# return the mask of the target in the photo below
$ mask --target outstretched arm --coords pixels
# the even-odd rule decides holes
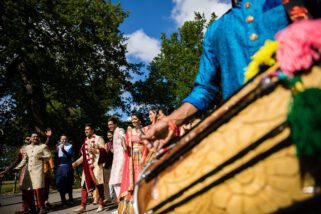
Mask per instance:
[[[174,137],[175,137],[175,127],[179,126],[183,124],[194,115],[199,111],[196,107],[189,103],[184,103],[184,104],[167,117],[166,118],[159,121],[154,125],[141,137],[145,144],[147,144],[148,148],[153,150],[158,150],[166,144]]]
[[[83,156],[81,156],[81,157],[76,160],[76,161],[72,163],[73,168],[75,168],[79,166],[79,165],[83,163]]]
[[[61,148],[61,151],[65,154],[68,159],[72,159],[74,153],[72,145],[71,147],[67,152],[64,147],[63,145]]]
[[[13,163],[10,164],[9,167],[8,167],[2,172],[0,172],[0,177],[2,177],[6,174],[10,172],[22,161],[23,157],[23,155],[21,153],[20,151]]]
[[[51,128],[48,128],[45,133],[46,137],[45,145],[46,143],[46,145],[50,144],[50,143],[52,139],[52,132]]]
[[[22,167],[26,165],[28,159],[27,155],[23,155],[22,161],[18,164],[19,165],[15,167],[16,170],[20,170]]]
[[[179,108],[166,118],[159,121],[153,126],[148,131],[142,138],[149,148],[157,150],[170,141],[176,134],[176,127],[185,123],[199,110],[203,111],[208,109],[219,100],[220,83],[219,66],[219,62],[217,54],[217,50],[214,49],[216,40],[218,34],[217,30],[219,25],[219,21],[211,23],[204,37],[203,46],[203,50],[200,61],[200,65],[197,77],[196,78],[192,92],[183,100],[183,104]]]

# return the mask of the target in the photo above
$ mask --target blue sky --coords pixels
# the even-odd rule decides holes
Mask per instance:
[[[142,62],[147,64],[159,53],[160,47],[160,36],[162,32],[166,33],[168,35],[176,30],[186,21],[194,19],[194,12],[197,11],[205,14],[208,19],[213,11],[219,16],[226,12],[231,6],[230,0],[112,0],[112,3],[120,3],[122,8],[130,12],[129,16],[120,27],[121,31],[129,38],[127,47],[128,51],[127,58],[133,62]]]
[[[231,6],[230,0],[111,0],[112,3],[120,3],[123,9],[130,12],[129,17],[125,19],[120,28],[127,38],[127,58],[130,62],[137,63],[143,63],[146,65],[159,53],[161,44],[160,35],[165,32],[168,37],[172,32],[176,32],[183,23],[188,20],[193,20],[195,11],[204,13],[206,18],[209,19],[212,12],[214,12],[219,16],[225,13]],[[122,115],[122,120],[127,120],[129,117],[117,108],[108,112],[108,114],[118,113]],[[146,74],[142,76],[134,76],[133,82],[134,81],[145,78],[148,72],[145,67],[141,70]],[[126,100],[130,99],[130,95],[126,92],[121,97]],[[133,107],[138,108],[138,106],[133,105]]]
[[[150,37],[159,38],[160,32],[164,32],[168,33],[174,24],[170,18],[171,10],[173,8],[173,4],[171,1],[161,0],[142,0],[138,1],[132,0],[113,0],[112,2],[121,2],[121,7],[130,12],[129,16],[121,26],[121,30],[126,34],[131,34],[139,29],[143,29],[147,32]]]

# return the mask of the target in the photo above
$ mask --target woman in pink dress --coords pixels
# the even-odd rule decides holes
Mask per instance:
[[[123,169],[121,186],[120,195],[120,201],[118,209],[118,213],[124,213],[128,214],[130,213],[134,213],[133,206],[133,196],[134,186],[139,176],[143,169],[145,164],[145,160],[148,154],[148,150],[146,146],[142,142],[140,138],[141,134],[143,134],[147,129],[142,127],[142,117],[137,113],[133,113],[131,117],[131,121],[134,128],[130,127],[129,126],[126,132],[125,141],[123,142],[124,154],[124,165]]]

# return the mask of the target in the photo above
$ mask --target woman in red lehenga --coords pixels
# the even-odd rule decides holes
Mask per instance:
[[[121,188],[119,197],[120,201],[118,208],[118,213],[125,213],[127,214],[134,213],[133,206],[133,196],[134,186],[137,180],[139,175],[142,171],[144,167],[146,158],[148,154],[148,150],[146,146],[142,142],[140,139],[140,135],[148,129],[142,127],[142,119],[139,113],[133,113],[131,117],[131,121],[134,128],[129,127],[126,132],[125,141],[123,144],[124,150],[124,164],[122,176]]]

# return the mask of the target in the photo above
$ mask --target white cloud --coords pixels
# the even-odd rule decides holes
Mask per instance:
[[[150,37],[144,33],[145,32],[141,29],[131,34],[125,36],[129,38],[127,42],[127,51],[128,49],[127,57],[132,57],[136,59],[141,60],[145,62],[150,62],[160,51],[160,43],[157,39]]]
[[[204,13],[207,20],[209,20],[211,16],[211,13],[215,12],[216,15],[219,16],[223,15],[227,10],[231,8],[231,4],[230,1],[210,0],[173,0],[174,5],[175,5],[172,11],[171,12],[171,16],[174,20],[178,26],[181,26],[185,21],[194,19],[194,12],[199,12]],[[224,2],[229,2],[227,3],[222,3]]]

